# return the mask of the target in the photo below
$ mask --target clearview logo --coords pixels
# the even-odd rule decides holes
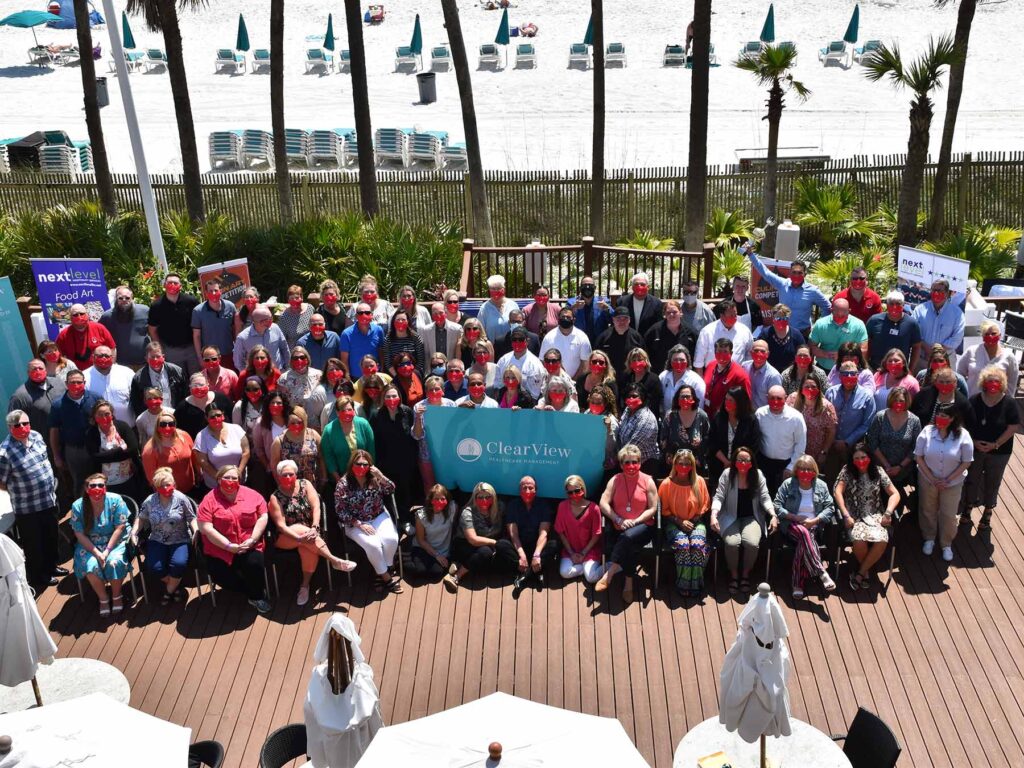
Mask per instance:
[[[456,453],[463,461],[474,462],[480,459],[483,454],[513,461],[518,459],[553,463],[562,460],[568,460],[572,455],[573,449],[565,447],[553,446],[546,443],[512,443],[499,440],[481,444],[478,440],[471,438],[465,438],[459,442],[456,448]]]

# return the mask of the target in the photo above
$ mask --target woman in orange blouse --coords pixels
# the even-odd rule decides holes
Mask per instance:
[[[704,572],[710,552],[707,540],[707,532],[703,518],[710,506],[710,497],[704,478],[698,474],[696,459],[691,451],[683,449],[676,452],[672,460],[672,474],[661,483],[658,493],[666,523],[666,535],[671,543],[676,563],[676,588],[683,597],[699,597],[704,587]]]
[[[193,441],[187,432],[177,428],[175,415],[167,413],[163,413],[158,416],[153,436],[145,445],[142,452],[142,462],[147,481],[152,483],[154,473],[158,467],[167,467],[171,469],[177,490],[190,495],[196,485],[192,453]]]

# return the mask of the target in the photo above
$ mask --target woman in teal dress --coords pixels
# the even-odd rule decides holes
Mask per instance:
[[[99,472],[86,478],[84,495],[72,504],[71,525],[77,540],[73,559],[75,575],[79,579],[86,579],[99,598],[99,614],[108,617],[112,611],[119,614],[123,609],[122,594],[122,580],[132,572],[126,549],[130,531],[128,508],[120,495],[107,492],[106,476]],[[107,592],[107,582],[110,586],[110,601]]]

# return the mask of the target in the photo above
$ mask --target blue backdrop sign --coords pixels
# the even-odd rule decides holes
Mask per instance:
[[[89,313],[90,320],[97,321],[104,311],[110,306],[102,263],[100,259],[68,258],[64,259],[32,259],[31,264],[49,338],[54,340],[62,327],[70,324],[69,308],[76,303],[84,304]]]
[[[5,363],[0,366],[0,402],[5,408],[12,394],[26,379],[27,364],[31,357],[30,345],[22,322],[13,288],[9,277],[0,277],[0,355]],[[7,435],[6,422],[0,422],[0,440]]]
[[[583,414],[570,414],[531,410],[446,408],[427,407],[425,417],[425,429],[437,481],[449,487],[470,491],[477,482],[485,481],[492,484],[500,494],[518,495],[519,480],[525,475],[534,476],[540,497],[564,498],[564,481],[567,476],[577,474],[583,477],[592,498],[600,491],[605,451],[606,429],[602,418]]]

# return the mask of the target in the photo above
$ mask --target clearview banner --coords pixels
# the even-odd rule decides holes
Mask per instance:
[[[532,475],[537,482],[539,496],[564,498],[564,482],[567,475],[578,474],[585,480],[591,499],[600,491],[605,447],[606,429],[602,418],[583,414],[570,414],[530,410],[446,408],[427,407],[425,417],[425,429],[437,481],[449,487],[471,490],[476,483],[483,481],[493,484],[499,494],[518,494],[519,480],[525,475]]]

